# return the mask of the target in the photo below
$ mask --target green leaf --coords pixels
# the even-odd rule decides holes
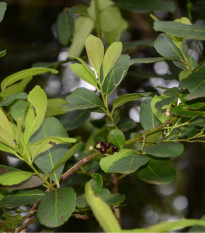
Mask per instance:
[[[0,133],[1,131],[0,136],[0,142],[1,142],[7,145],[12,148],[15,148],[15,144],[13,140],[14,139],[13,137],[13,133],[11,125],[9,121],[6,116],[1,107],[0,108]]]
[[[0,50],[0,58],[6,55],[6,50],[2,50],[1,52]]]
[[[121,230],[120,226],[111,209],[103,200],[96,196],[92,189],[90,182],[87,182],[85,188],[85,195],[86,199],[94,214],[99,223],[105,232],[121,232]]]
[[[85,88],[77,88],[74,92],[66,97],[66,101],[69,103],[65,107],[66,110],[71,111],[81,109],[90,109],[99,108],[103,109],[104,107],[104,106],[98,95],[97,95],[93,92]]]
[[[198,40],[205,40],[205,26],[193,25],[182,24],[182,23],[171,21],[162,21],[158,20],[154,22],[154,29],[157,31],[159,31],[167,33],[173,36],[182,38]]]
[[[0,106],[7,106],[14,102],[15,100],[22,99],[26,99],[27,98],[27,94],[23,92],[24,93],[21,93],[13,95],[8,96],[6,99],[1,102],[0,101]]]
[[[29,78],[34,76],[37,75],[43,74],[49,72],[56,74],[58,73],[58,71],[54,69],[49,68],[45,68],[40,67],[36,68],[32,68],[21,71],[13,74],[7,77],[2,81],[1,86],[2,91],[3,91],[9,86],[21,80]]]
[[[127,55],[121,55],[117,62],[116,63],[111,71],[110,71],[103,84],[103,91],[106,96],[107,99],[113,91],[117,88],[125,76],[129,67],[129,65],[130,57]]]
[[[111,131],[110,132],[108,136],[108,141],[119,148],[119,149],[123,149],[125,144],[125,137],[123,133],[122,132],[122,131],[115,129],[114,129]]]
[[[32,176],[32,173],[31,172],[21,171],[12,171],[10,172],[5,173],[1,175],[0,176],[0,184],[5,185],[11,185],[18,184],[28,179]]]
[[[33,144],[31,144],[31,148],[32,158],[34,158],[39,154],[44,152],[49,149],[55,145],[65,143],[74,143],[78,140],[77,139],[64,137],[57,137],[53,136],[51,137],[47,137],[44,139]]]
[[[8,146],[0,142],[0,151],[2,151],[10,153],[14,155],[18,155],[15,150],[14,150]]]
[[[62,105],[65,105],[66,103],[67,102],[63,99],[59,98],[55,98],[53,99],[48,99],[47,102],[47,106],[46,117],[56,116],[58,115],[62,115],[66,113],[66,111],[64,111]]]
[[[153,45],[154,40],[150,40],[152,39],[148,40],[137,40],[135,41],[123,42],[123,49],[126,50],[132,50],[142,46],[148,46],[152,47]]]
[[[182,154],[184,150],[184,148],[183,144],[178,143],[166,142],[168,143],[164,142],[166,143],[160,143],[144,148],[144,152],[153,156],[158,157],[176,157]]]
[[[163,123],[167,120],[166,119],[165,113],[161,112],[160,113],[156,107],[156,104],[164,99],[164,97],[162,96],[158,96],[156,95],[152,98],[151,103],[151,107],[152,111],[154,114],[158,119],[160,121]]]
[[[107,173],[112,172],[120,173],[125,174],[133,173],[134,172],[142,166],[146,164],[149,160],[149,159],[146,155],[136,154],[137,153],[133,150],[129,149],[124,149],[119,152],[112,155],[110,155],[107,157],[102,158],[100,161],[100,165],[102,170]]]
[[[39,199],[40,199],[44,196],[45,192],[39,189],[32,189],[34,190],[30,190],[20,191],[19,193],[11,195],[5,196],[0,202],[0,206],[3,207],[17,207],[25,205],[27,205],[34,202]]]
[[[85,41],[89,34],[90,34],[94,27],[94,21],[89,17],[80,16],[76,19],[75,24],[75,26],[74,31],[72,43],[69,49],[69,50],[68,54],[76,57],[80,55],[84,47]]]
[[[115,42],[111,44],[106,51],[103,62],[103,82],[107,76],[116,63],[120,56],[122,51],[122,43],[120,42]]]
[[[116,3],[117,6],[124,9],[131,11],[165,11],[174,13],[175,11],[175,6],[174,2],[161,0],[145,0],[141,1],[135,0],[125,0],[127,1],[122,0],[118,0]]]
[[[45,93],[41,87],[37,85],[29,92],[28,99],[29,103],[30,101],[30,106],[27,114],[25,119],[25,123],[24,138],[25,143],[27,143],[30,138],[39,128],[43,122],[46,113],[47,107],[47,97]]]
[[[5,14],[5,12],[7,8],[7,3],[5,2],[0,2],[0,23],[3,19]]]
[[[196,117],[199,116],[205,116],[205,112],[203,111],[195,111],[188,109],[188,106],[181,104],[180,105],[173,108],[172,111],[174,114],[185,117],[190,118]]]
[[[95,193],[96,194],[100,193],[101,190],[103,186],[103,183],[102,176],[97,173],[93,173],[92,176],[93,177],[90,181],[90,183],[92,187],[92,188]]]
[[[120,24],[122,18],[121,15],[120,11],[117,7],[109,6],[110,7],[106,7],[100,14],[100,26],[102,30],[103,31],[107,32],[111,32],[115,30]],[[115,20],[112,19],[114,18]]]
[[[55,166],[68,151],[69,146],[67,145],[69,144],[61,144],[59,145],[54,145],[53,147],[46,151],[40,154],[35,158],[34,162],[44,173],[48,173],[52,172]],[[32,137],[30,141],[33,144],[38,142],[46,138],[51,137],[68,137],[68,135],[65,129],[60,122],[56,118],[52,117],[49,117],[45,119],[43,123],[39,129]],[[64,165],[62,165],[58,170],[58,171],[54,173],[53,177],[52,177],[55,182],[59,179],[63,169]]]
[[[79,149],[82,144],[82,142],[80,142],[70,148],[63,156],[55,165],[52,170],[52,173],[58,169],[60,167],[67,162],[76,151],[77,150]]]
[[[154,63],[163,61],[166,59],[163,57],[151,57],[149,58],[143,58],[131,59],[130,62],[130,66],[137,63],[146,63],[144,64],[149,63]]]
[[[58,39],[61,44],[61,45],[66,46],[68,43],[74,31],[74,16],[76,8],[74,7],[70,9],[66,8],[58,15],[56,25],[57,35]]]
[[[150,158],[148,164],[138,170],[138,177],[145,182],[153,184],[162,185],[168,184],[169,183],[173,181],[175,177],[175,170],[170,167],[170,160],[168,159],[158,159]]]
[[[28,108],[29,108],[29,103],[27,101],[20,100],[16,101],[11,107],[10,110],[10,114],[15,121],[17,122],[19,118],[22,118],[20,117],[24,118]]]
[[[85,42],[86,51],[87,51],[88,58],[92,66],[96,71],[99,76],[100,72],[100,71],[103,60],[104,54],[104,47],[102,41],[98,38],[92,35],[89,35]]]
[[[129,118],[122,118],[117,125],[118,129],[124,132],[128,131],[134,128],[135,128],[137,123],[133,120]]]
[[[97,82],[96,78],[93,77],[85,67],[81,64],[76,63],[74,64],[70,64],[69,66],[72,71],[80,78],[86,82],[89,83],[94,86],[97,87]]]
[[[152,98],[148,98],[144,101],[143,101],[140,107],[140,122],[142,126],[144,129],[145,130],[153,129],[154,128],[158,126],[159,125],[159,121],[158,120],[152,111],[151,104]]]
[[[122,95],[115,100],[113,102],[113,110],[121,106],[121,105],[125,105],[124,104],[129,102],[138,100],[140,98],[150,95],[150,93],[134,93],[132,94],[126,94]]]
[[[37,212],[37,216],[41,224],[50,228],[52,228],[60,226],[65,223],[72,214],[72,213],[75,209],[76,203],[76,194],[73,188],[68,187],[64,187],[64,188],[52,190],[52,191],[45,194],[39,205]]]
[[[205,91],[204,93],[205,87],[205,77],[204,79],[205,72],[205,68],[203,68],[198,71],[193,73],[187,77],[188,78],[182,80],[180,86],[184,89],[188,89],[190,93],[185,98],[185,99],[190,100],[201,97],[204,97],[205,95]]]

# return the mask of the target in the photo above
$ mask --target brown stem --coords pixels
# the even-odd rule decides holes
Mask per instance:
[[[21,226],[17,228],[16,227],[15,233],[22,232],[27,232],[23,230],[26,230],[27,226],[28,226],[37,221],[37,218],[33,218],[35,219],[32,219],[29,221],[25,223]]]
[[[80,214],[72,214],[72,217],[80,219],[84,219],[85,220],[89,219],[89,216]]]

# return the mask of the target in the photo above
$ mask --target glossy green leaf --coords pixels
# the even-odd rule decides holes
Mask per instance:
[[[47,106],[46,117],[50,117],[60,115],[62,115],[66,113],[66,111],[64,111],[62,106],[66,104],[66,101],[63,99],[59,98],[56,98],[52,99],[48,99],[47,102]]]
[[[97,87],[97,82],[96,78],[94,78],[82,64],[74,63],[76,64],[70,64],[69,66],[72,71],[80,78],[86,82],[89,83],[94,86]]]
[[[125,174],[133,173],[134,172],[142,166],[146,164],[149,160],[149,158],[145,155],[135,154],[137,153],[133,150],[129,149],[124,149],[119,152],[115,153],[114,154],[107,157],[102,158],[100,161],[100,165],[102,170],[107,173],[112,172],[120,173]]]
[[[195,111],[188,109],[189,108],[185,105],[181,104],[182,105],[177,106],[172,109],[172,112],[177,115],[185,117],[190,118],[201,116],[205,116],[205,112],[203,111],[199,111],[193,110]]]
[[[122,51],[122,43],[120,42],[115,42],[111,44],[106,51],[103,62],[103,80],[105,80],[105,79],[109,73],[116,63],[120,56]]]
[[[196,98],[203,97],[205,96],[205,91],[204,93],[205,87],[205,77],[204,79],[205,72],[205,68],[203,68],[198,71],[193,73],[187,77],[188,78],[182,80],[180,85],[182,89],[187,89],[189,90],[189,94],[185,97],[187,100],[191,100]]]
[[[39,205],[37,212],[37,216],[41,224],[50,228],[52,228],[60,226],[65,223],[72,214],[75,209],[76,203],[76,194],[73,188],[68,187],[64,187],[64,188],[52,190],[52,191],[45,194]]]
[[[17,207],[25,205],[27,205],[34,202],[39,199],[40,199],[44,196],[45,192],[39,189],[32,189],[34,190],[30,190],[20,191],[19,193],[11,195],[5,196],[0,202],[0,206],[5,207]]]
[[[7,77],[2,81],[1,86],[2,91],[3,91],[9,86],[21,80],[32,77],[36,75],[38,75],[43,74],[49,72],[56,74],[58,73],[58,71],[54,69],[49,68],[45,68],[39,67],[37,68],[30,68],[13,74]]]
[[[97,74],[100,74],[100,71],[103,60],[104,54],[104,46],[102,42],[99,38],[92,35],[89,35],[85,42],[86,51],[87,51],[88,58],[93,68],[96,70]]]
[[[44,152],[49,149],[55,145],[61,144],[64,143],[74,143],[78,140],[77,139],[64,137],[57,137],[53,136],[51,137],[47,137],[44,139],[33,144],[31,144],[31,149],[32,157],[34,158],[39,154]]]
[[[37,85],[29,93],[28,98],[28,102],[30,102],[30,106],[27,114],[25,120],[25,124],[24,139],[25,143],[28,142],[28,141],[33,134],[37,131],[43,122],[46,113],[47,107],[47,97],[45,93],[41,87]]]
[[[15,148],[15,144],[13,140],[13,133],[11,125],[9,121],[6,116],[1,107],[0,108],[0,120],[1,118],[0,123],[0,142],[1,142],[7,145],[12,148]]]
[[[125,137],[123,133],[122,132],[122,131],[115,129],[114,129],[111,131],[110,132],[108,136],[108,141],[119,148],[119,149],[123,149],[125,144]]]
[[[148,63],[154,63],[163,61],[166,59],[163,57],[152,57],[150,58],[143,58],[131,59],[130,62],[130,66],[134,64],[145,63],[145,64]]]
[[[78,143],[70,148],[63,156],[55,165],[52,170],[52,173],[58,169],[60,167],[68,161],[66,160],[69,160],[73,155],[76,151],[77,150],[79,149],[82,144],[80,141],[79,143]]]
[[[0,184],[3,185],[11,185],[18,184],[28,179],[32,176],[32,173],[30,172],[22,171],[18,170],[20,171],[13,171],[5,173],[1,175],[0,176]]]
[[[8,96],[6,99],[1,102],[0,101],[0,106],[7,106],[14,102],[15,100],[22,99],[26,99],[27,98],[27,94],[23,92],[24,93],[21,93],[13,95]]]
[[[144,152],[153,156],[158,157],[176,157],[182,154],[184,150],[184,148],[183,144],[178,143],[166,142],[168,143],[164,142],[166,143],[160,143],[144,148]]]
[[[79,88],[66,97],[66,100],[68,103],[65,107],[66,110],[71,111],[81,109],[89,109],[100,108],[104,108],[104,106],[98,95],[91,91],[85,88]]]
[[[68,147],[69,148],[68,144],[60,144],[58,145],[54,145],[53,147],[46,151],[40,154],[35,158],[34,162],[44,173],[48,173],[53,171],[54,167],[68,151]],[[68,135],[66,131],[60,122],[56,118],[52,117],[49,117],[45,119],[43,123],[39,129],[32,137],[30,141],[33,144],[38,142],[46,138],[51,137],[68,137]],[[62,165],[53,175],[53,180],[56,181],[59,179],[63,169],[64,165]]]
[[[159,121],[158,120],[152,111],[151,105],[151,101],[152,99],[150,98],[148,98],[144,101],[143,101],[140,107],[140,122],[142,126],[145,130],[147,130],[157,127],[159,125]]]
[[[10,110],[10,114],[15,121],[17,122],[19,120],[17,119],[24,118],[27,111],[29,107],[29,103],[27,101],[21,100],[16,101],[11,107]]]
[[[102,176],[97,173],[93,173],[92,176],[93,177],[90,181],[90,183],[95,194],[101,193],[100,192],[103,186],[103,181]]]
[[[0,50],[0,58],[6,55],[6,50],[2,50],[1,52]]]
[[[5,12],[7,8],[7,3],[5,2],[0,2],[0,23],[3,19],[5,14]]]
[[[116,3],[118,7],[131,11],[165,11],[174,13],[175,9],[175,5],[174,2],[161,0],[151,0],[153,1],[147,0],[140,1],[136,0],[125,0],[127,1],[122,0],[118,0]]]
[[[170,164],[170,160],[168,159],[158,159],[150,158],[148,164],[138,170],[138,177],[145,182],[153,184],[162,185],[168,184],[169,183],[173,181],[175,177],[175,170],[169,166]]]
[[[94,27],[94,22],[90,17],[80,16],[76,19],[75,24],[73,38],[72,43],[69,49],[68,54],[76,57],[80,55],[83,50],[85,42],[86,39],[93,29]]]
[[[157,31],[159,31],[167,33],[173,36],[182,38],[198,40],[205,40],[205,26],[195,25],[191,25],[183,24],[178,22],[170,21],[162,21],[158,20],[154,22],[154,29]]]
[[[129,102],[138,100],[138,99],[149,95],[151,93],[134,93],[132,94],[126,94],[122,95],[115,100],[113,102],[113,110],[121,106],[121,105],[125,105],[124,104]]]
[[[68,43],[74,31],[74,16],[76,8],[72,8],[70,9],[66,8],[58,15],[56,25],[57,36],[60,43],[64,46],[66,46]]]
[[[103,91],[106,97],[108,98],[113,91],[117,88],[125,76],[129,67],[129,65],[130,57],[127,55],[121,55],[117,62],[116,63],[113,68],[109,73],[108,75],[105,79],[103,86]]]
[[[87,182],[85,188],[85,196],[87,201],[93,212],[93,213],[101,226],[105,232],[121,232],[121,230],[120,226],[111,209],[102,199],[96,196],[92,189],[90,182]]]

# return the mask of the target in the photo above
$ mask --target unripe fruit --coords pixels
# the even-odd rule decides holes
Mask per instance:
[[[118,150],[119,149],[115,146],[112,146],[112,150],[113,152],[117,152]]]
[[[100,149],[100,151],[102,154],[106,153],[106,149],[103,145]]]
[[[105,146],[106,149],[109,149],[111,145],[110,144],[109,142],[106,142],[104,146]]]

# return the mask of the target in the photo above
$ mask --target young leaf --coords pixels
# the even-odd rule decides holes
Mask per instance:
[[[5,2],[0,2],[0,22],[3,20],[5,12],[7,7],[7,3]]]
[[[14,102],[15,100],[22,99],[26,99],[27,98],[27,94],[23,92],[24,93],[21,93],[13,95],[8,96],[6,99],[1,102],[0,101],[0,106],[7,106]]]
[[[11,185],[18,184],[30,178],[33,174],[34,173],[24,171],[20,171],[21,170],[17,171],[13,171],[5,173],[1,175],[0,176],[0,184],[3,185]]]
[[[115,130],[110,131],[109,135],[108,136],[108,141],[119,148],[119,149],[123,149],[125,144],[125,137],[123,133],[122,132],[122,131],[114,129]]]
[[[94,78],[82,64],[74,63],[76,64],[70,64],[69,66],[72,71],[80,78],[86,82],[89,83],[94,86],[97,87],[97,82],[96,78]]]
[[[80,16],[75,20],[75,24],[73,38],[72,43],[69,49],[68,54],[76,57],[80,55],[84,47],[85,41],[89,34],[90,34],[94,27],[94,21],[89,17]]]
[[[105,80],[105,79],[109,73],[116,63],[120,56],[122,51],[122,43],[120,42],[115,42],[111,44],[108,48],[105,54],[103,62],[103,80]]]
[[[34,158],[39,154],[44,152],[49,149],[55,145],[65,143],[74,143],[78,140],[77,139],[64,137],[57,137],[51,136],[53,137],[47,137],[44,139],[33,144],[31,144],[31,148],[32,158]]]
[[[182,38],[198,40],[205,40],[205,26],[193,25],[189,25],[177,22],[171,21],[162,21],[158,20],[154,22],[154,29],[157,31],[159,31],[167,33],[173,36]]]
[[[14,155],[18,155],[15,150],[14,150],[8,146],[0,142],[0,150],[5,152],[10,153]]]
[[[13,74],[7,77],[2,81],[1,86],[2,91],[3,91],[9,86],[21,80],[26,79],[32,77],[36,75],[38,75],[49,72],[57,74],[58,72],[57,70],[49,68],[45,68],[39,67],[37,68],[32,68],[21,71]]]
[[[151,102],[152,98],[148,98],[144,101],[143,101],[140,107],[140,122],[142,126],[145,129],[143,130],[148,130],[154,128],[159,125],[159,121],[158,120],[152,111],[151,104]]]
[[[85,88],[78,88],[71,94],[66,97],[66,101],[69,103],[65,107],[66,110],[71,111],[79,109],[85,109],[104,108],[104,106],[98,95],[97,95],[93,92]]]
[[[64,187],[64,188],[52,190],[52,191],[45,194],[40,203],[37,212],[37,216],[41,224],[50,228],[52,228],[60,226],[65,223],[72,214],[75,209],[76,203],[76,194],[73,188],[68,187]]]
[[[92,189],[90,182],[87,182],[85,188],[85,195],[86,199],[94,214],[99,223],[105,232],[121,232],[121,230],[120,226],[111,209],[103,200],[96,196]]]
[[[205,81],[204,77],[205,73],[205,68],[201,68],[199,71],[195,72],[190,75],[185,79],[182,80],[180,86],[184,89],[188,89],[190,93],[185,98],[185,99],[190,100],[201,97],[204,97],[205,95],[205,91],[204,93],[205,87]]]
[[[76,8],[74,7],[70,9],[66,8],[58,15],[56,25],[56,29],[59,42],[64,46],[66,46],[68,43],[74,31],[74,16]]]
[[[149,160],[149,158],[145,155],[135,154],[137,153],[133,150],[129,149],[124,149],[119,152],[114,154],[107,157],[102,158],[100,161],[100,165],[102,170],[107,173],[112,172],[120,173],[125,174],[133,173],[134,172],[142,166],[146,164]]]
[[[67,102],[63,99],[59,98],[54,98],[52,99],[48,99],[47,102],[47,106],[46,117],[50,117],[60,115],[62,115],[66,113],[66,111],[64,111],[62,105],[65,105],[66,103]]]
[[[103,91],[106,96],[107,99],[110,95],[117,87],[121,82],[125,76],[129,67],[129,65],[130,57],[127,55],[121,55],[120,57],[112,69],[109,73],[105,80],[103,84]],[[105,61],[105,58],[104,59]]]
[[[183,144],[178,143],[166,142],[168,143],[164,142],[166,143],[160,143],[150,146],[146,147],[144,150],[146,153],[156,157],[176,157],[182,154],[184,150],[184,148]]]
[[[168,184],[169,183],[173,181],[175,177],[175,170],[170,167],[170,160],[168,159],[158,159],[150,158],[148,164],[145,166],[139,169],[137,173],[138,173],[138,177],[145,182],[153,184],[162,185]]]
[[[28,142],[28,141],[33,134],[37,131],[43,122],[45,115],[47,107],[47,98],[45,93],[37,84],[29,93],[28,98],[29,103],[30,101],[30,106],[26,117],[25,120],[25,124],[24,139],[25,143]]]
[[[6,55],[6,50],[2,50],[1,52],[0,50],[0,58]]]
[[[97,173],[93,173],[92,176],[93,177],[90,181],[90,183],[94,192],[97,194],[100,193],[101,190],[103,186],[103,183],[102,176]]]
[[[45,194],[45,192],[39,189],[35,189],[31,190],[27,190],[21,191],[19,193],[11,195],[5,196],[2,200],[1,198],[0,205],[2,207],[7,207],[5,208],[12,207],[17,207],[25,205],[27,205],[34,202],[39,199],[41,199]]]
[[[102,41],[98,38],[92,35],[89,35],[85,42],[85,45],[88,57],[89,60],[94,69],[96,70],[97,74],[100,74],[100,71],[103,60],[104,54],[104,47]]]
[[[126,94],[122,95],[115,100],[113,102],[113,110],[121,106],[121,105],[125,105],[124,104],[129,102],[138,100],[138,99],[149,95],[151,93],[134,93],[132,94]]]

